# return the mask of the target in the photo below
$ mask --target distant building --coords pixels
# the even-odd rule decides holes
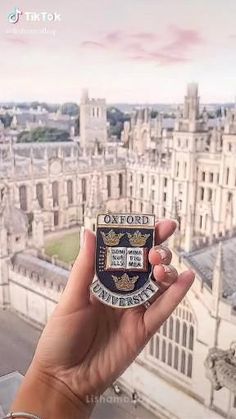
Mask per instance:
[[[94,149],[97,143],[99,147],[104,148],[107,142],[107,124],[106,103],[105,99],[90,99],[88,95],[88,90],[83,90],[80,106],[80,144],[83,149]]]
[[[200,114],[197,84],[190,84],[184,102],[183,112],[178,110],[173,125],[166,126],[162,117],[152,118],[150,110],[140,110],[133,117],[130,124],[125,122],[122,138],[124,146],[110,147],[105,133],[106,119],[105,102],[90,100],[85,92],[82,101],[82,127],[80,143],[82,150],[74,143],[0,145],[0,306],[12,309],[35,322],[44,324],[55,306],[66,283],[68,271],[61,266],[52,265],[39,251],[43,246],[45,231],[60,230],[77,225],[95,230],[96,213],[100,211],[155,213],[158,219],[169,217],[178,219],[179,229],[169,241],[169,245],[173,251],[173,264],[181,271],[190,266],[196,272],[196,281],[184,300],[151,340],[133,364],[121,377],[120,383],[131,392],[136,392],[144,404],[162,418],[197,418],[218,419],[223,417],[236,418],[236,398],[234,393],[226,388],[216,391],[206,376],[204,363],[210,348],[227,349],[234,344],[236,333],[236,213],[236,109],[228,110],[225,117],[210,123],[204,110]]]

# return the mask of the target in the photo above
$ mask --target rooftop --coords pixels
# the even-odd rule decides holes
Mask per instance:
[[[16,267],[20,270],[21,269],[25,269],[30,274],[32,278],[34,277],[38,279],[45,279],[46,281],[55,283],[59,285],[65,286],[67,281],[69,272],[63,268],[48,262],[48,261],[41,259],[27,252],[21,252],[23,253],[18,253],[13,256],[11,260],[14,268]]]
[[[208,246],[192,252],[184,256],[187,260],[193,267],[207,285],[211,288],[212,284],[213,273],[216,261],[218,250],[218,244],[214,244]],[[222,240],[222,254],[223,270],[222,274],[223,284],[223,295],[226,297],[231,297],[235,294],[236,295],[236,237],[233,237],[226,240]],[[236,303],[236,297],[234,302]]]

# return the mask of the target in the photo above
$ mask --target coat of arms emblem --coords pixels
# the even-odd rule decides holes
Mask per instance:
[[[154,235],[155,219],[154,215],[132,214],[100,214],[97,218],[96,259],[96,278],[91,287],[92,292],[104,303],[112,306],[124,308],[129,308],[143,304],[153,296],[158,289],[157,285],[151,278],[152,268],[148,260],[148,253],[154,243]]]

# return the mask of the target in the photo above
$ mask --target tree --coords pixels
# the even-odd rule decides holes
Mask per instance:
[[[79,113],[79,106],[75,103],[67,102],[69,103],[64,103],[61,108],[62,115],[63,114],[64,114],[72,116],[77,116]]]
[[[39,142],[47,142],[66,141],[70,141],[68,132],[60,129],[55,128],[43,127],[38,127],[30,131],[22,131],[22,132],[18,134],[17,141],[18,143]]]

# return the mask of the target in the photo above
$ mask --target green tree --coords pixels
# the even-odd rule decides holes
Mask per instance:
[[[38,142],[48,142],[65,141],[69,141],[69,133],[66,131],[60,129],[47,127],[38,127],[30,131],[22,131],[22,132],[18,134],[17,142],[19,143]]]

